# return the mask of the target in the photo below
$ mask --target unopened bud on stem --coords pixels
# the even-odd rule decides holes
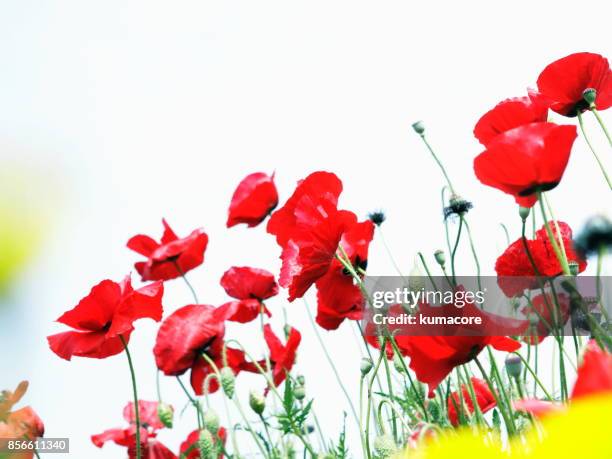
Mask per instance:
[[[434,253],[434,257],[436,261],[440,266],[444,267],[446,259],[445,257],[445,253],[441,250],[436,250]]]

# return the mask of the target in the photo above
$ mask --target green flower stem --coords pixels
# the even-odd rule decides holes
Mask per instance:
[[[578,110],[577,116],[579,123],[580,128],[584,138],[596,161],[610,189],[612,189],[612,182],[606,171],[606,170],[602,162],[591,143],[586,133],[582,117],[582,114]]]
[[[476,420],[478,425],[483,426],[487,425],[480,407],[478,401],[472,381],[467,366],[463,365],[464,374],[465,374],[467,388],[471,398],[474,409]]]
[[[500,223],[500,225],[502,228],[504,232],[506,241],[506,246],[509,246],[510,244],[510,238],[508,230],[505,224],[504,223]]]
[[[589,108],[597,120],[605,135],[608,140],[609,143],[611,147],[612,145],[612,139],[607,129],[603,120],[600,116],[599,112],[596,108],[594,104]]]
[[[255,433],[251,425],[242,408],[237,396],[232,397],[232,398],[242,418],[246,425],[247,430],[251,435],[261,453],[262,453],[263,457],[267,457],[266,452],[260,442],[258,437]],[[215,362],[205,353],[201,353],[201,355],[204,359],[213,369],[215,375],[217,379],[219,386],[221,386],[221,378],[219,369]],[[225,351],[224,354],[224,359],[226,359]],[[225,399],[225,395],[223,398]]]
[[[389,258],[394,268],[402,279],[404,281],[406,281],[399,266],[395,260],[383,234],[382,227],[377,225],[376,230],[380,239]]]
[[[435,160],[443,174],[445,178],[449,188],[452,194],[456,194],[454,188],[448,175],[445,168],[428,142],[424,134],[419,134],[422,140],[431,154],[434,160]]]
[[[188,390],[183,383],[179,376],[175,376],[180,386],[192,405],[196,410],[198,429],[199,431],[202,427],[202,414],[200,405],[198,401],[190,394]]]
[[[451,269],[452,283],[454,287],[456,284],[455,260],[456,253],[460,240],[462,230],[464,221],[462,217],[460,220],[458,229],[454,246],[451,253]]]
[[[363,388],[364,376],[362,375],[360,376],[359,395],[359,424],[360,438],[364,457],[367,456],[367,447],[364,434],[363,435],[364,430],[363,423]]]
[[[389,393],[390,398],[393,400],[394,398],[393,384],[392,383],[390,370],[388,360],[387,358],[384,358],[383,361],[385,367],[385,371]],[[397,427],[396,414],[394,410],[391,413],[392,429],[393,437],[396,442],[397,440]],[[381,348],[381,353],[385,352],[385,348]],[[379,422],[381,422],[380,413],[379,409]]]
[[[501,400],[494,385],[486,371],[480,362],[477,357],[474,360],[488,385],[495,400],[501,414],[503,418],[507,429],[510,436],[514,435],[516,431],[514,424],[511,420],[512,413],[508,414],[506,409]],[[503,390],[503,387],[500,388]]]
[[[134,409],[136,429],[136,459],[141,459],[142,455],[141,451],[140,432],[141,424],[140,420],[139,405],[139,401],[137,391],[136,377],[132,359],[128,346],[127,342],[123,336],[124,335],[118,335],[124,348],[125,352],[128,362],[131,378],[134,402]]]
[[[546,207],[551,216],[555,230],[559,243],[561,252],[564,259],[569,265],[569,262],[565,248],[565,245],[563,244],[563,240],[559,224],[555,216],[551,205],[548,198],[547,193],[542,193]]]
[[[435,290],[439,290],[438,289],[427,264],[422,253],[418,251],[417,255],[418,253],[419,258],[432,285]]]
[[[190,290],[195,302],[195,304],[199,304],[199,301],[196,293],[195,290],[187,278],[186,274],[184,273],[178,264],[176,260],[173,261],[173,262],[177,270],[183,279],[189,289]]]
[[[273,381],[269,375],[261,366],[248,352],[241,343],[233,339],[231,339],[225,342],[225,347],[231,343],[236,344],[244,353],[257,369],[264,377],[271,391],[279,401],[283,402],[283,398],[277,389]],[[318,456],[308,441],[304,437],[297,427],[294,422],[291,422],[291,427],[293,432],[300,440],[306,449],[314,459]]]
[[[560,264],[565,275],[572,275],[567,261],[563,256],[556,239],[554,236],[550,227],[548,219],[544,205],[544,201],[542,197],[542,193],[538,190],[537,195],[539,204],[542,216],[544,220],[544,226],[548,237],[550,241],[556,256]],[[562,243],[562,239],[560,242]]]
[[[337,369],[324,343],[315,323],[307,303],[305,299],[304,301],[306,310],[311,324],[315,332],[317,339],[332,370],[339,385],[349,404],[352,413],[356,421],[359,425],[359,418],[357,414],[356,410],[349,394],[345,386],[342,381]]]
[[[400,361],[404,372],[408,377],[410,384],[411,388],[415,394],[420,407],[423,413],[424,419],[429,422],[429,414],[426,408],[424,401],[418,388],[415,384],[402,356],[398,346],[395,340],[390,337],[389,338],[394,351],[394,355],[401,356]]]
[[[365,434],[365,438],[367,458],[371,459],[372,455],[370,445],[370,416],[372,404],[372,390],[375,378],[384,357],[384,352],[381,352],[374,368],[373,373],[368,382],[367,399],[366,421]],[[383,338],[382,348],[384,349],[386,345],[386,338]]]
[[[467,220],[464,215],[460,215],[460,219],[463,220],[467,233],[471,251],[473,256],[476,267],[477,277],[478,282],[479,290],[482,290],[481,279],[481,270],[479,260],[473,239],[470,227]]]

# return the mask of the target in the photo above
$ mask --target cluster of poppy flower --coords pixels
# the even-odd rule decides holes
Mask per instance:
[[[246,176],[234,191],[228,211],[227,228],[243,223],[252,229],[267,220],[267,232],[276,238],[282,263],[279,278],[264,269],[234,266],[224,273],[219,284],[232,299],[219,307],[200,303],[193,288],[194,303],[180,307],[164,318],[162,302],[165,282],[181,277],[203,264],[209,239],[201,228],[179,238],[164,219],[164,232],[159,242],[146,235],[134,235],[126,245],[145,259],[134,264],[145,286],[134,289],[129,275],[122,281],[102,280],[74,308],[64,313],[57,321],[73,329],[47,337],[51,350],[65,360],[73,357],[106,358],[126,351],[130,362],[135,401],[127,405],[123,415],[129,426],[92,436],[93,443],[100,447],[109,440],[127,448],[129,457],[170,459],[178,456],[157,440],[157,431],[172,424],[172,409],[161,402],[139,401],[128,346],[137,319],[148,318],[161,322],[153,352],[158,369],[166,376],[179,376],[189,371],[191,386],[196,396],[220,390],[231,400],[235,376],[242,372],[260,373],[266,378],[265,396],[286,381],[291,386],[291,374],[302,335],[296,328],[286,326],[283,340],[275,334],[268,320],[272,314],[264,302],[279,294],[279,285],[287,290],[290,303],[315,288],[317,301],[316,323],[325,330],[335,330],[346,320],[355,321],[361,319],[366,300],[361,282],[367,268],[368,252],[376,227],[381,225],[385,217],[376,213],[361,222],[353,212],[339,208],[342,181],[332,172],[316,171],[300,181],[283,206],[276,210],[279,199],[273,176],[258,172]],[[612,79],[607,59],[595,54],[578,53],[550,64],[538,78],[538,89],[524,97],[505,100],[484,115],[475,126],[474,135],[486,148],[473,162],[478,180],[511,195],[524,210],[535,205],[542,193],[553,189],[562,178],[577,133],[575,126],[547,122],[549,109],[567,117],[581,116],[583,111],[609,108],[612,103]],[[411,380],[409,393],[420,405],[411,434],[401,438],[396,429],[396,408],[392,409],[393,439],[381,434],[374,446],[377,456],[384,457],[398,445],[410,445],[432,434],[430,416],[436,393],[442,394],[441,383],[447,379],[446,395],[437,406],[446,414],[441,424],[460,425],[496,407],[504,417],[510,434],[515,433],[512,409],[528,411],[538,404],[528,400],[512,405],[492,359],[496,381],[469,376],[451,392],[450,373],[474,360],[487,347],[516,354],[522,342],[506,336],[368,336],[364,339],[374,348],[384,349],[369,380],[368,405],[373,397],[371,388],[382,359],[386,356]],[[515,296],[538,287],[528,279],[578,273],[586,269],[585,250],[575,250],[571,230],[566,223],[547,220],[531,241],[524,236],[511,243],[494,265],[500,278],[520,277],[522,281],[501,284],[507,296]],[[198,413],[198,426],[180,447],[179,458],[227,456],[225,441],[234,432],[204,421],[198,400],[184,388]],[[612,356],[593,342],[589,344],[576,386],[612,390]],[[236,340],[226,338],[226,322],[248,323],[260,318],[267,351],[265,358],[256,361]],[[288,419],[284,433],[297,436],[311,455],[314,451],[286,407]],[[365,426],[358,420],[365,455],[370,458],[369,408]],[[454,195],[453,211],[463,220],[471,205]],[[534,297],[527,314],[534,311],[546,315],[545,294]],[[422,396],[420,383],[413,383],[404,356],[419,382],[428,385],[427,397]],[[371,373],[373,362],[367,358],[362,367],[362,379]],[[531,345],[538,344],[549,331],[542,329],[537,340],[524,340]],[[263,409],[256,399],[250,406],[260,416]],[[419,123],[414,129],[424,137],[424,127]],[[266,455],[278,458],[273,447]],[[574,395],[590,390],[574,389]],[[441,266],[444,257],[435,256]],[[528,213],[522,210],[523,224]],[[563,258],[557,256],[561,245]],[[335,457],[342,454],[325,451]]]

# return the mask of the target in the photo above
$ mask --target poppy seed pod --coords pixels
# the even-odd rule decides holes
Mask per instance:
[[[223,367],[220,371],[220,382],[224,392],[230,400],[233,398],[235,389],[235,376],[233,370],[229,367]]]
[[[571,275],[573,276],[577,276],[579,273],[580,268],[579,263],[578,263],[575,261],[569,261],[568,264],[570,271]]]
[[[443,211],[444,217],[446,219],[454,215],[462,216],[463,215],[473,208],[473,204],[460,196],[454,193],[449,200],[449,206],[445,207]]]
[[[377,226],[381,226],[382,223],[386,220],[386,216],[384,212],[380,210],[376,211],[373,211],[368,214],[368,219]]]
[[[298,385],[305,385],[305,377],[302,375],[298,375],[296,379]]]
[[[384,434],[377,437],[374,442],[374,449],[377,454],[379,458],[388,458],[396,451],[396,447],[394,439],[389,435]]]
[[[409,274],[408,282],[408,286],[410,290],[415,291],[419,291],[425,288],[426,286],[425,280],[422,272],[419,266],[417,259],[415,258],[412,269]]]
[[[157,411],[158,417],[161,422],[165,427],[169,428],[173,428],[173,417],[174,411],[172,406],[166,403],[160,402],[157,407]]]
[[[200,431],[198,441],[198,448],[200,452],[200,457],[202,458],[209,459],[214,457],[214,453],[215,447],[214,442],[214,438],[210,431],[204,429]]]
[[[436,250],[434,253],[434,257],[436,261],[440,266],[444,267],[446,259],[445,257],[445,253],[441,250]]]
[[[516,378],[520,377],[522,369],[522,360],[517,355],[510,354],[505,361],[505,366],[508,373],[511,377]]]
[[[360,368],[361,373],[362,377],[364,377],[369,373],[373,366],[373,363],[371,359],[363,357],[361,361]]]
[[[589,107],[594,106],[597,94],[597,91],[593,88],[588,88],[584,90],[582,94],[584,99],[589,105]]]
[[[422,135],[424,134],[425,130],[425,126],[423,121],[420,120],[412,124],[412,127],[417,134]]]
[[[529,217],[531,208],[522,206],[519,206],[519,215],[522,220],[523,221],[524,221]]]
[[[249,394],[249,404],[251,408],[256,414],[261,415],[265,409],[265,399],[262,395],[252,390]]]
[[[212,433],[215,434],[218,432],[220,423],[219,417],[215,411],[210,409],[203,415],[203,421],[204,427]]]
[[[306,395],[304,386],[298,386],[294,388],[294,395],[296,399],[301,401],[302,400],[304,399]]]

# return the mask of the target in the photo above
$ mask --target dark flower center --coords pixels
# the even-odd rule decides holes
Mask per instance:
[[[519,192],[518,195],[523,197],[531,195],[539,191],[542,192],[548,191],[553,189],[557,186],[559,182],[549,182],[547,183],[542,183],[534,185]]]

